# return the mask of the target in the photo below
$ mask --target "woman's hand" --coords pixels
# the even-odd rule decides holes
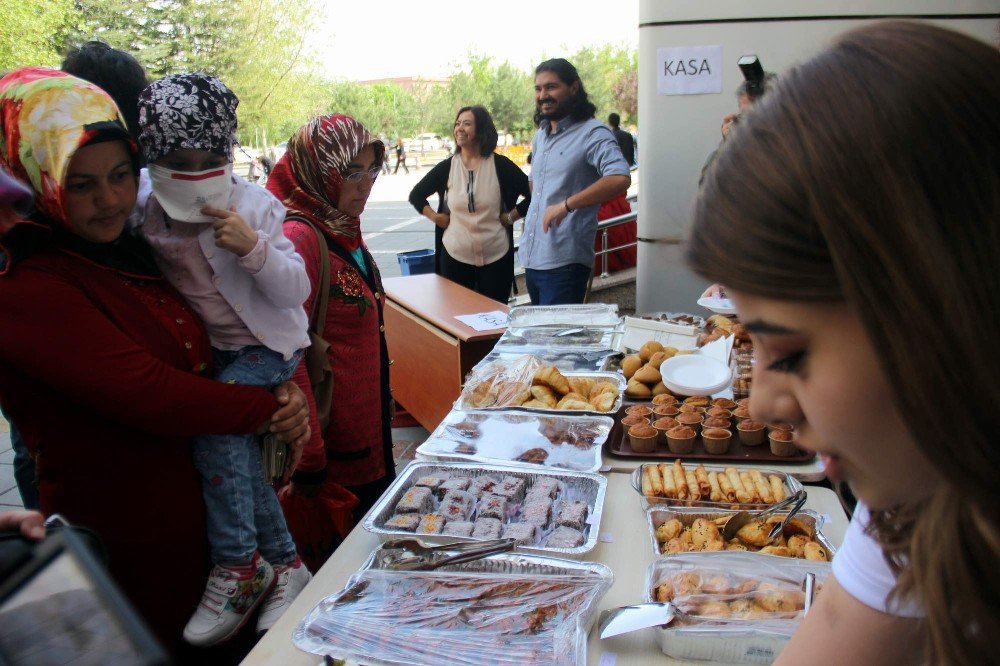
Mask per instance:
[[[39,540],[45,537],[44,517],[41,513],[34,511],[19,510],[7,512],[0,514],[0,531],[6,532],[13,531],[18,531],[27,538],[34,540]]]
[[[308,423],[309,410],[305,395],[294,382],[288,381],[279,385],[272,391],[280,406],[265,425],[265,431],[273,433],[282,441],[293,447],[298,447],[298,453],[300,458],[302,447],[312,435]]]
[[[443,213],[435,213],[433,219],[435,224],[442,229],[447,229],[450,224],[450,215]]]

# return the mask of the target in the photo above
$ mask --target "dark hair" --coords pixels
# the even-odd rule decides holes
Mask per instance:
[[[137,59],[128,53],[113,48],[101,41],[89,41],[80,46],[70,49],[61,65],[63,71],[94,84],[101,88],[110,95],[117,105],[125,121],[130,134],[134,140],[138,140],[138,100],[140,92],[149,84],[145,71]]]
[[[496,149],[498,141],[498,132],[491,116],[485,107],[478,105],[461,107],[456,115],[456,123],[459,116],[465,112],[471,112],[474,117],[475,125],[476,141],[479,145],[480,154],[484,156],[488,156]]]
[[[787,73],[734,131],[707,176],[697,200],[687,258],[696,273],[739,291],[776,300],[843,302],[856,313],[879,356],[880,367],[894,391],[892,399],[917,449],[938,471],[942,480],[927,499],[873,514],[872,531],[899,576],[894,594],[912,596],[926,612],[927,663],[976,663],[995,648],[991,643],[1000,632],[1000,573],[995,564],[1000,525],[996,480],[1000,472],[1000,456],[994,414],[1000,398],[996,349],[983,349],[983,324],[1000,321],[1000,295],[996,267],[1000,237],[1000,51],[968,36],[926,24],[893,20],[849,31],[816,57]]]
[[[577,120],[584,120],[593,118],[596,112],[596,106],[590,102],[583,83],[576,69],[568,60],[561,58],[553,58],[543,62],[536,67],[535,76],[544,72],[554,72],[564,84],[570,86],[575,82],[579,83],[577,93],[569,100],[568,115]],[[536,110],[534,120],[536,127],[541,123],[543,116],[540,111]]]
[[[612,127],[617,128],[620,126],[620,115],[616,113],[612,112],[608,117],[608,122]]]

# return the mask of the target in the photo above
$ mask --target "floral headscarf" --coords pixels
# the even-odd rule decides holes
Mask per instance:
[[[34,192],[34,207],[48,219],[65,225],[64,180],[72,157],[79,148],[101,137],[122,139],[132,147],[124,122],[113,100],[97,86],[59,71],[41,67],[26,67],[11,72],[0,80],[0,165],[13,176],[31,187]],[[0,224],[0,239],[12,228]]]
[[[158,273],[147,248],[127,233],[113,243],[101,244],[90,243],[72,233],[67,222],[64,186],[65,177],[74,154],[83,146],[100,141],[123,140],[134,157],[136,149],[129,136],[122,118],[112,98],[97,86],[57,70],[37,67],[27,67],[12,71],[0,80],[0,168],[31,188],[32,204],[19,211],[23,216],[10,215],[0,216],[0,275],[5,275],[15,263],[30,255],[43,242],[49,242],[102,265],[143,277],[157,277]]]
[[[140,130],[139,140],[145,160],[150,164],[174,150],[185,149],[203,150],[223,155],[231,159],[236,139],[238,98],[218,78],[201,73],[183,73],[167,76],[152,83],[140,93],[138,122]]]
[[[288,142],[286,154],[277,162],[268,178],[266,186],[287,208],[289,217],[303,218],[313,223],[331,239],[349,250],[356,250],[361,244],[360,218],[347,215],[337,208],[343,180],[343,173],[350,161],[370,144],[375,148],[375,164],[380,165],[384,155],[384,145],[358,121],[345,115],[334,114],[317,117],[297,130]]]

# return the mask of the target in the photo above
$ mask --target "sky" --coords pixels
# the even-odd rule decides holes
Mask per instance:
[[[525,70],[533,69],[543,57],[558,57],[583,47],[620,43],[637,49],[639,0],[352,0],[329,0],[322,3],[326,14],[320,19],[316,37],[316,52],[327,75],[335,79],[358,80],[413,76],[433,78],[446,76],[455,70],[454,64],[466,63],[469,52],[490,56],[500,62],[505,60]]]

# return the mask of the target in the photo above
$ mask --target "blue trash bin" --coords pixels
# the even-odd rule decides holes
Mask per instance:
[[[419,250],[397,253],[397,257],[402,275],[404,276],[434,273],[435,254],[434,250],[428,249]]]

